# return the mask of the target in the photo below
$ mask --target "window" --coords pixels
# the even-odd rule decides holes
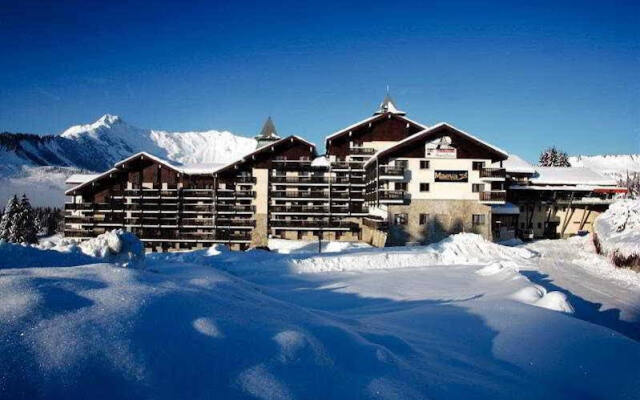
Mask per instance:
[[[397,225],[406,225],[407,223],[407,214],[405,213],[402,213],[398,214],[394,214],[394,224]]]
[[[479,170],[483,168],[484,166],[484,162],[480,161],[473,161],[472,164],[472,169],[475,170]]]
[[[430,188],[430,187],[429,183],[420,183],[420,192],[429,192]]]
[[[394,185],[395,190],[402,190],[406,191],[407,189],[407,183],[405,182],[395,182],[395,187]]]
[[[430,165],[429,160],[421,160],[420,163],[420,169],[429,169],[430,167]]]
[[[407,166],[407,160],[396,160],[395,159],[394,164],[397,167],[401,167],[406,168]]]
[[[472,184],[472,192],[477,193],[482,192],[484,189],[484,184]]]
[[[472,217],[472,225],[476,226],[485,224],[485,215],[483,214],[473,214]]]
[[[421,214],[423,213],[419,214],[419,223],[420,225],[424,225],[428,223],[427,222],[429,218],[429,214]]]

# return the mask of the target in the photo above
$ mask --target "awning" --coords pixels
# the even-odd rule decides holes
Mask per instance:
[[[495,214],[502,215],[516,215],[520,214],[520,212],[519,207],[511,203],[507,202],[507,203],[499,205],[492,205],[491,208],[491,213],[495,215]]]

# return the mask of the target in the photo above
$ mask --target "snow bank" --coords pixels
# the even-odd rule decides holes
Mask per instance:
[[[302,273],[312,273],[334,271],[358,271],[380,269],[389,269],[419,267],[434,265],[454,265],[487,264],[502,260],[515,263],[526,263],[536,255],[532,252],[523,248],[515,248],[502,246],[488,241],[476,234],[466,233],[453,235],[437,243],[426,246],[403,247],[398,250],[390,248],[348,252],[335,256],[330,255],[305,258],[293,261],[295,271]]]
[[[79,243],[75,240],[67,238],[55,238],[55,240],[47,240],[38,245],[33,246],[8,243],[0,240],[0,268],[60,267],[99,263],[111,263],[130,268],[141,268],[144,264],[145,253],[143,243],[133,234],[120,229],[107,232],[97,237]]]
[[[598,251],[612,258],[613,262],[619,266],[640,266],[640,200],[631,200],[627,199],[618,201],[611,205],[607,211],[602,214],[596,219],[594,229],[595,233],[594,242]]]
[[[573,314],[574,310],[564,293],[557,291],[548,292],[543,286],[537,285],[532,285],[521,289],[512,295],[512,298],[517,301],[552,310],[566,313]]]
[[[269,239],[268,246],[271,251],[282,254],[301,254],[318,253],[318,241],[287,240],[285,239]],[[342,252],[355,249],[371,248],[371,246],[365,243],[359,242],[327,241],[322,241],[322,253],[331,253]]]

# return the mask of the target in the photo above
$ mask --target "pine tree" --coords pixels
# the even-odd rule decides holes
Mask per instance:
[[[20,205],[21,211],[20,215],[18,219],[18,224],[20,228],[21,237],[19,243],[37,243],[37,235],[38,233],[35,221],[35,215],[31,205],[27,197],[23,194]]]
[[[12,227],[15,223],[16,216],[19,206],[19,202],[17,196],[14,195],[8,202],[6,206],[1,220],[0,221],[0,239],[3,239],[9,242],[13,242],[11,234]]]
[[[548,148],[542,152],[539,158],[539,165],[542,166],[548,167],[552,166],[557,167],[570,167],[571,165],[569,161],[568,153],[558,150],[555,146],[551,146],[553,147]]]

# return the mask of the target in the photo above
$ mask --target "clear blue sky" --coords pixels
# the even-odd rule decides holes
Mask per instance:
[[[255,135],[266,116],[272,115],[281,134],[302,134],[322,147],[324,135],[371,115],[389,85],[396,102],[414,119],[429,125],[444,120],[526,158],[535,159],[542,148],[554,144],[571,153],[640,153],[640,1],[519,2],[409,2],[315,3],[274,1],[258,3],[236,1],[170,2],[2,1],[0,9],[0,99],[0,130],[56,134],[73,124],[92,122],[105,113],[117,114],[138,127],[172,130],[226,129],[239,134]]]

